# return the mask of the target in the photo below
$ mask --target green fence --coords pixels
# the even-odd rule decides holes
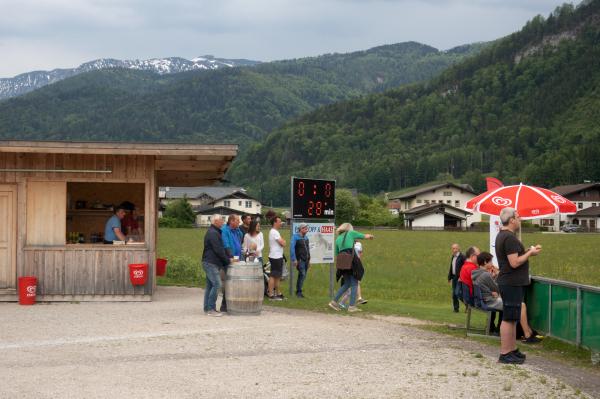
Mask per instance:
[[[589,349],[594,352],[600,352],[600,288],[563,281],[534,276],[528,290],[526,302],[528,307],[528,314],[531,324],[536,330],[544,332],[546,336],[551,336]]]

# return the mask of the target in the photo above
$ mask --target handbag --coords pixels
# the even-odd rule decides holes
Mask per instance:
[[[358,256],[353,257],[352,268],[352,273],[353,277],[359,281],[361,281],[364,276],[364,271],[365,273],[364,267],[361,260]]]
[[[354,252],[354,245],[352,245],[352,251],[350,252],[347,251],[339,252],[336,259],[336,268],[339,270],[351,270],[355,253]],[[346,232],[342,241],[343,244],[346,239],[347,232]]]

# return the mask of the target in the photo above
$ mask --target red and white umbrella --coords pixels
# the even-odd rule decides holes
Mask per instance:
[[[467,202],[465,208],[469,211],[474,212],[478,212],[490,215],[499,215],[502,209],[506,207],[511,207],[516,209],[521,219],[533,219],[558,214],[572,214],[577,212],[577,208],[575,204],[559,194],[547,189],[538,187],[519,184],[520,185],[504,186],[483,193]]]

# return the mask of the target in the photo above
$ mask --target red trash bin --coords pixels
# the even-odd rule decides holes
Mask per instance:
[[[24,305],[32,305],[36,303],[37,278],[32,276],[24,276],[18,278],[19,296],[19,304]]]
[[[166,272],[166,268],[168,260],[167,259],[159,258],[157,259],[156,260],[156,275],[159,276],[164,276]]]
[[[148,264],[129,264],[130,278],[132,285],[143,285],[146,283],[148,271]]]

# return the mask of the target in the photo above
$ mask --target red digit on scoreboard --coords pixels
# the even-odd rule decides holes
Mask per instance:
[[[332,189],[332,187],[330,183],[326,183],[325,186],[325,195],[328,199],[331,195]]]
[[[322,213],[322,203],[321,201],[317,201],[316,204],[316,208],[315,212],[317,216],[320,216]]]
[[[305,190],[305,183],[302,181],[301,180],[298,184],[298,190],[297,192],[300,197],[304,196]]]
[[[315,205],[313,201],[309,201],[308,203],[308,207],[307,212],[309,216],[312,216],[313,214],[313,209]]]

